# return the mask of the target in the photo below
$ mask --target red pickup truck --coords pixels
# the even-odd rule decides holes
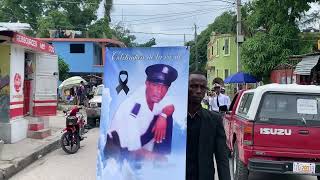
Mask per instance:
[[[285,174],[292,174],[316,176],[320,180],[320,87],[318,86],[270,84],[270,85],[261,86],[254,90],[242,91],[235,95],[230,107],[230,111],[225,115],[223,121],[227,139],[227,144],[232,156],[232,167],[234,180],[248,180],[249,172],[263,172]]]

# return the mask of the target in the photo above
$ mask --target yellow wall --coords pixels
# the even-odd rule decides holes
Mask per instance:
[[[1,87],[4,83],[5,82],[10,82],[10,77],[9,79],[10,73],[10,46],[8,45],[1,45],[0,48],[0,94],[0,107],[1,105],[0,112],[0,122],[8,122],[9,120],[10,97],[10,88],[9,84],[6,84],[6,86],[2,88]]]

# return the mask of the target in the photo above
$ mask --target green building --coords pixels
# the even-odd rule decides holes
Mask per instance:
[[[212,83],[215,78],[220,78],[223,80],[227,77],[232,74],[235,74],[237,71],[237,54],[236,37],[235,35],[227,34],[217,34],[213,32],[211,35],[210,40],[207,46],[207,71],[208,85],[211,89],[212,87]]]

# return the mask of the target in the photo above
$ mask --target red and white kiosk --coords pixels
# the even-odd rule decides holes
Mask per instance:
[[[36,138],[43,138],[49,136],[51,132],[48,126],[49,124],[48,116],[52,116],[56,115],[57,103],[58,62],[58,57],[55,55],[53,46],[47,43],[14,31],[0,31],[0,138],[7,143],[15,143],[27,137]]]

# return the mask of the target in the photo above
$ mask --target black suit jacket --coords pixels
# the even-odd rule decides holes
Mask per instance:
[[[228,158],[228,151],[226,141],[226,137],[222,121],[222,116],[218,113],[209,111],[205,109],[201,109],[201,126],[199,140],[199,180],[213,180],[214,178],[215,171],[213,157],[214,155],[216,160],[219,180],[231,180],[230,173],[229,163]]]

